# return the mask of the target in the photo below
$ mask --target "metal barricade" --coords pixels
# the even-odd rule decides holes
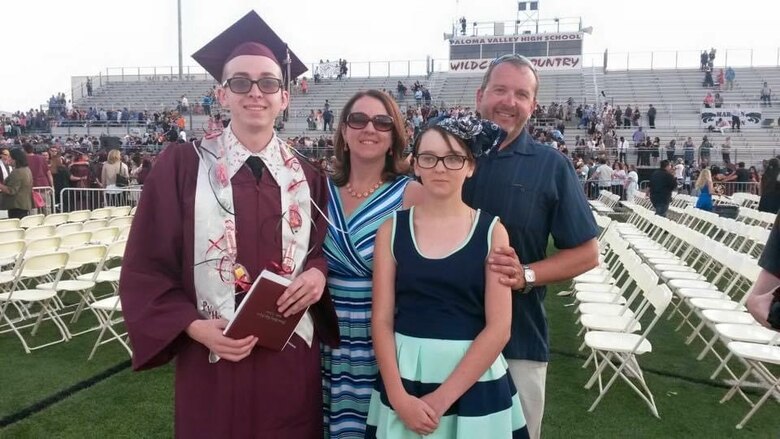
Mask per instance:
[[[760,184],[756,182],[743,182],[727,181],[729,182],[713,181],[714,193],[711,195],[722,195],[731,196],[738,193],[745,193],[758,195],[760,186]],[[691,195],[698,195],[699,191],[695,187],[695,181],[689,184],[678,185],[677,191]],[[649,180],[643,180],[640,184],[640,190],[645,191],[649,190]]]
[[[48,215],[56,211],[55,199],[54,194],[54,188],[47,186],[40,187],[33,187],[33,192],[40,194],[40,195],[44,201],[44,206],[36,209],[37,213],[41,214]]]
[[[92,210],[104,207],[129,206],[134,208],[138,204],[142,190],[142,186],[136,185],[120,188],[116,187],[108,189],[102,188],[66,188],[61,191],[60,196],[59,213],[81,210]]]
[[[746,193],[758,195],[760,186],[759,182],[734,182],[736,181],[723,182],[715,181],[713,185],[715,194],[730,196],[737,193]]]

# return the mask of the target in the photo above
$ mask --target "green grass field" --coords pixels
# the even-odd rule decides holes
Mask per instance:
[[[708,379],[716,364],[710,357],[698,363],[695,358],[702,345],[684,346],[685,333],[673,332],[678,320],[662,321],[651,336],[654,351],[638,359],[656,399],[661,418],[656,420],[642,401],[622,382],[616,383],[593,414],[586,411],[597,395],[597,389],[583,389],[592,369],[581,369],[585,356],[577,350],[582,338],[577,337],[572,308],[563,306],[571,300],[555,296],[565,285],[556,285],[550,288],[546,303],[551,329],[552,358],[548,370],[546,411],[542,436],[550,438],[780,438],[780,407],[775,400],[768,401],[742,431],[734,427],[750,408],[738,395],[725,404],[717,403],[727,390],[726,384]],[[172,392],[173,368],[169,366],[141,373],[131,372],[125,350],[115,343],[101,347],[92,361],[86,360],[98,334],[94,333],[79,336],[69,342],[26,354],[15,336],[6,333],[0,336],[0,438],[163,438],[172,436],[173,419]],[[95,321],[85,317],[78,326],[87,327]],[[52,333],[44,331],[38,336],[43,339]]]

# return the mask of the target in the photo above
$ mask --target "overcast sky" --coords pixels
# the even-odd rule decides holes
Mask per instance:
[[[3,1],[0,28],[4,41],[0,69],[0,110],[11,111],[40,106],[52,93],[69,91],[71,75],[95,75],[108,67],[165,66],[177,65],[177,0],[39,0],[35,1]],[[189,56],[226,27],[253,8],[286,40],[293,51],[308,64],[320,59],[345,57],[350,61],[423,60],[428,55],[441,59],[447,59],[448,44],[442,38],[457,17],[464,16],[470,21],[515,20],[518,2],[505,0],[228,0],[208,1],[182,0],[184,65],[195,65]],[[585,53],[601,54],[607,47],[615,64],[623,57],[617,53],[632,50],[632,63],[641,58],[649,63],[649,55],[637,52],[668,51],[655,57],[671,62],[674,50],[689,51],[679,56],[695,60],[695,51],[712,46],[719,48],[719,58],[730,48],[729,64],[748,63],[750,48],[755,48],[754,61],[776,63],[780,37],[777,25],[780,8],[776,2],[753,0],[711,0],[707,1],[659,0],[643,1],[609,0],[539,0],[540,18],[582,17],[583,26],[594,26],[594,35],[586,35],[584,49]]]

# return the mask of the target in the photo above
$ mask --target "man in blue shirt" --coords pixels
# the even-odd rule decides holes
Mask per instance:
[[[474,176],[464,186],[464,202],[498,216],[509,232],[511,248],[495,250],[490,257],[491,268],[502,272],[502,282],[513,289],[513,317],[511,338],[504,351],[513,380],[518,390],[531,437],[539,438],[544,408],[544,392],[547,363],[549,359],[548,331],[543,302],[546,292],[545,285],[569,279],[596,266],[598,262],[597,228],[570,160],[558,151],[532,141],[525,126],[537,103],[538,75],[528,59],[514,54],[497,58],[490,66],[476,95],[478,110],[483,117],[499,124],[509,134],[498,150],[479,158]],[[551,257],[545,257],[550,234],[559,251]]]

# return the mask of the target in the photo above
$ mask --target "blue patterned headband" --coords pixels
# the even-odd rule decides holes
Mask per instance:
[[[474,116],[466,116],[461,118],[451,117],[445,117],[432,121],[431,125],[436,126],[464,141],[469,147],[474,157],[478,157],[488,154],[499,146],[507,136],[507,133],[495,123],[488,120],[478,118]]]

